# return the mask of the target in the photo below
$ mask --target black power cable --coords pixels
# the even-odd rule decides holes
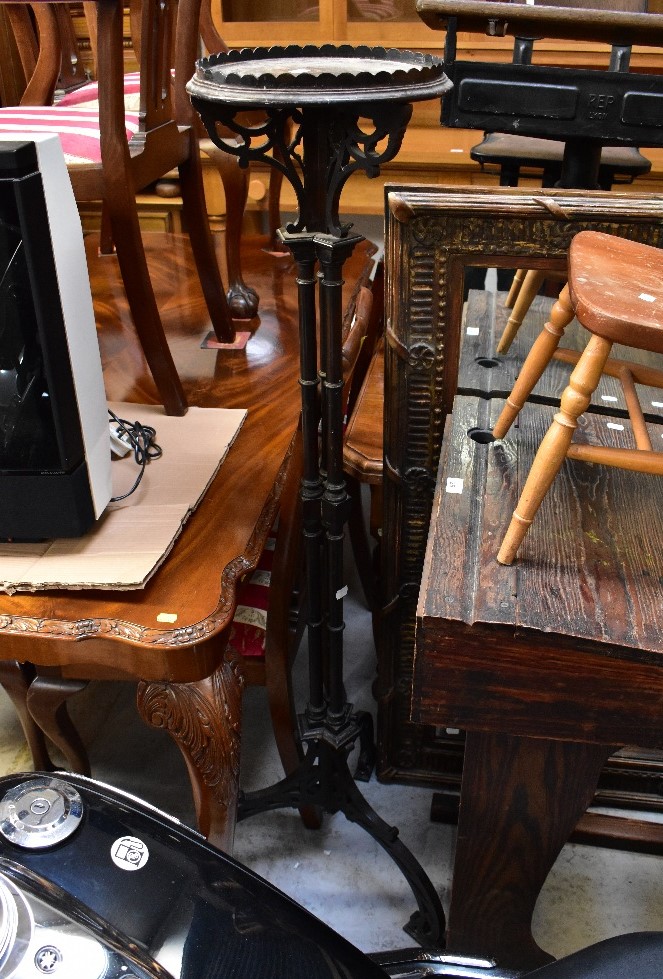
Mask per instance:
[[[108,408],[108,413],[115,426],[118,437],[130,447],[134,454],[134,458],[140,469],[137,477],[130,490],[119,496],[111,498],[110,502],[118,502],[133,494],[142,480],[148,462],[160,458],[162,454],[162,448],[155,442],[156,431],[152,426],[142,425],[138,420],[133,423],[119,417]]]

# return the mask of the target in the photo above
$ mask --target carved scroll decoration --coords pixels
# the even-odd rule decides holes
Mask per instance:
[[[217,806],[226,811],[235,805],[238,787],[240,755],[241,699],[243,684],[243,676],[238,663],[231,659],[225,659],[208,680],[187,684],[173,684],[165,682],[139,682],[137,692],[137,704],[140,715],[149,725],[167,731],[193,766],[204,784],[210,791]]]

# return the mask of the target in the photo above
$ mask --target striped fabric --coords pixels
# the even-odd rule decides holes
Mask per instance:
[[[85,106],[93,109],[98,103],[98,83],[94,81],[71,90],[56,102],[59,107],[66,106]],[[140,84],[140,73],[137,71],[124,75],[124,91],[125,111],[137,112],[139,108]]]
[[[97,164],[101,163],[98,102],[98,82],[90,82],[66,94],[52,106],[36,106],[0,108],[0,132],[11,133],[53,133],[59,135],[66,162],[68,166]],[[138,71],[124,75],[125,109],[125,130],[128,141],[139,131],[139,116],[140,76]]]
[[[229,645],[242,657],[263,657],[265,652],[265,642],[269,593],[274,552],[276,540],[276,523],[270,532],[256,568],[251,575],[242,582],[238,589],[236,610],[230,632]]]
[[[59,135],[67,165],[98,164],[101,160],[98,111],[82,107],[61,108],[60,105],[42,107],[36,106],[12,107],[0,109],[0,132],[20,134],[31,133],[50,133]],[[138,113],[125,113],[125,130],[128,141],[138,132],[139,124]]]

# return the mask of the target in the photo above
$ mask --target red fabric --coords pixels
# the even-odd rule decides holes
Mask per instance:
[[[255,570],[239,586],[237,596],[237,605],[229,637],[229,644],[241,657],[264,657],[268,605],[276,532],[274,527],[268,538]]]
[[[101,159],[98,112],[80,107],[61,107],[56,105],[44,107],[10,107],[0,109],[0,132],[27,135],[31,133],[51,133],[59,136],[67,164],[99,163]],[[125,119],[125,130],[128,141],[138,131],[139,121],[137,113],[127,113]]]
[[[98,102],[98,83],[94,81],[81,86],[66,93],[57,103],[58,106],[76,106],[85,103]],[[124,92],[125,98],[140,94],[140,72],[127,73],[124,77]]]

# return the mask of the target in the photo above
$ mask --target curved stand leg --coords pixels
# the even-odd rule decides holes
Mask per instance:
[[[230,343],[235,340],[235,330],[223,285],[207,213],[197,137],[192,126],[189,135],[190,146],[188,158],[178,167],[182,197],[183,213],[196,267],[216,338],[221,342]]]
[[[419,909],[413,914],[405,927],[406,932],[423,945],[442,945],[444,941],[444,912],[438,895],[419,863],[398,837],[398,829],[383,821],[368,804],[355,784],[347,765],[347,752],[320,739],[310,741],[305,759],[299,770],[275,785],[240,797],[238,816],[240,820],[260,812],[289,806],[295,808],[303,804],[318,806],[331,815],[341,811],[349,821],[357,823],[384,849],[401,871],[411,888]]]
[[[494,439],[500,439],[505,436],[531,393],[557,348],[566,328],[574,317],[574,312],[570,299],[568,286],[565,286],[551,311],[550,318],[534,343],[519,373],[518,377],[492,432]]]
[[[590,804],[605,760],[616,749],[603,745],[566,743],[496,734],[468,732],[466,742],[447,938],[447,953],[495,960],[500,967],[529,972],[553,958],[535,943],[531,929],[532,916],[539,893],[552,866],[579,819]]]
[[[34,767],[36,771],[53,771],[54,767],[50,758],[43,731],[35,721],[28,710],[27,701],[27,695],[30,684],[34,678],[35,671],[31,664],[22,663],[18,661],[0,661],[0,682],[11,700],[17,713],[29,748],[31,753]]]
[[[182,752],[190,778],[199,830],[215,845],[228,853],[232,852],[239,785],[241,708],[243,680],[239,666],[235,661],[225,660],[210,677],[193,683],[143,682],[138,684],[137,703],[139,714],[148,725],[166,730]]]
[[[497,557],[499,563],[507,565],[511,564],[540,506],[567,454],[579,417],[588,407],[592,395],[598,384],[612,346],[611,342],[593,335],[570,377],[569,383],[562,396],[560,407],[539,447]]]
[[[65,757],[71,771],[88,776],[90,775],[90,766],[86,748],[69,716],[66,705],[68,698],[83,691],[88,686],[88,681],[65,679],[55,674],[37,674],[30,685],[27,695],[27,706],[31,716],[41,729]]]

